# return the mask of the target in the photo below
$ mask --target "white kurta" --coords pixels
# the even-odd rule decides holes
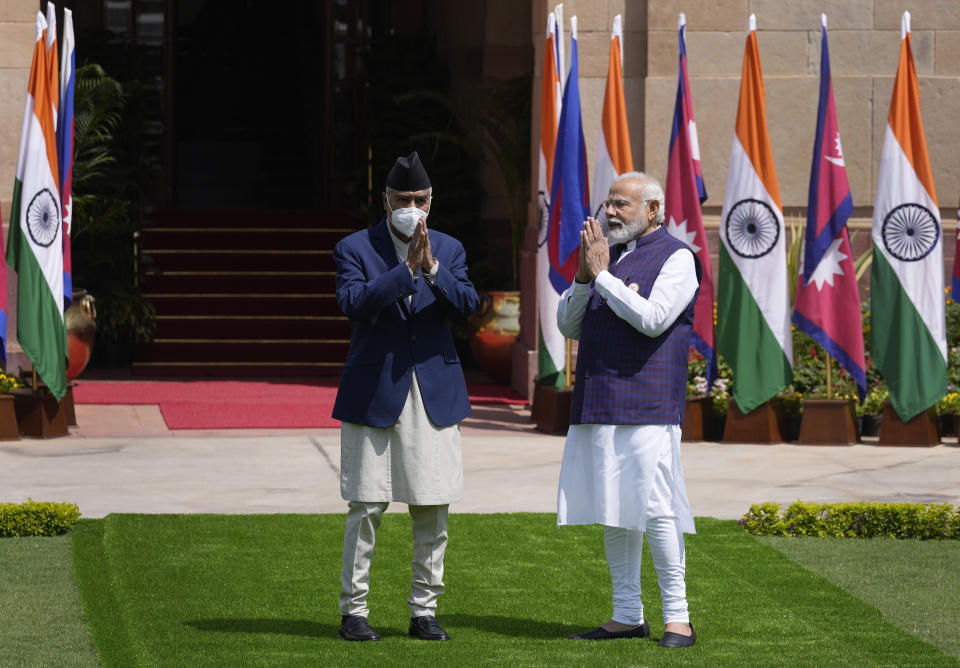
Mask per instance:
[[[409,394],[399,417],[391,427],[381,428],[344,422],[341,428],[341,496],[346,500],[372,502],[400,502],[412,505],[443,505],[459,501],[464,493],[460,430],[459,424],[440,428],[430,420],[423,402],[416,373],[414,371]],[[408,246],[391,234],[399,261],[406,261]],[[427,280],[436,280],[438,262],[426,276]]]
[[[680,425],[602,425],[570,425],[566,441],[560,475],[558,497],[558,525],[597,524],[644,531],[649,517],[675,516],[681,532],[694,533],[695,529],[684,482],[680,452]],[[666,330],[690,303],[698,286],[692,252],[680,249],[668,258],[655,281],[648,300],[608,272],[603,271],[596,278],[595,287],[613,311],[644,335],[654,337]],[[589,302],[590,285],[574,282],[560,298],[557,317],[559,330],[568,338],[579,338],[583,318]],[[635,243],[631,242],[618,261],[634,250]]]

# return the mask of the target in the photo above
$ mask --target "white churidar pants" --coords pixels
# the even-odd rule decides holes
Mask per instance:
[[[614,620],[626,624],[639,624],[644,621],[640,579],[643,536],[645,530],[661,590],[664,622],[689,622],[685,585],[685,553],[682,533],[695,533],[692,513],[687,499],[680,458],[680,425],[572,425],[567,437],[561,470],[558,498],[558,524],[603,524],[605,548],[613,589]]]
[[[448,505],[418,506],[410,505],[409,510],[412,519],[413,551],[411,594],[408,600],[411,617],[430,615],[435,616],[438,596],[444,592],[443,575],[443,562],[447,539]],[[342,560],[340,609],[341,615],[358,615],[366,618],[370,613],[365,600],[369,591],[371,561],[373,557],[377,530],[388,503],[350,501],[347,517]]]

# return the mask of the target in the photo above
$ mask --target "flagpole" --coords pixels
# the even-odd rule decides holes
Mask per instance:
[[[827,399],[832,399],[832,359],[828,352],[825,354],[826,370],[826,391]]]
[[[569,388],[572,384],[571,372],[572,354],[572,341],[569,339],[565,339],[565,350],[566,348],[564,371],[565,385]]]

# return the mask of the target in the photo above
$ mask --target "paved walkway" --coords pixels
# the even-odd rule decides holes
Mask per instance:
[[[85,517],[100,517],[113,512],[162,513],[340,513],[346,508],[339,494],[339,430],[280,430],[168,431],[156,406],[77,406],[79,426],[66,438],[0,443],[0,502],[34,500],[75,502]],[[739,519],[751,504],[766,501],[788,503],[797,500],[828,502],[857,500],[960,503],[960,448],[954,440],[931,448],[856,446],[741,445],[709,443],[684,443],[683,456],[688,491],[695,515]],[[563,438],[540,434],[532,428],[527,410],[514,407],[478,407],[463,426],[465,492],[463,501],[451,507],[456,512],[554,512]],[[406,511],[405,505],[395,504],[390,510]]]

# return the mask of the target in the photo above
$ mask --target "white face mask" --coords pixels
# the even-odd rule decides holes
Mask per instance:
[[[421,218],[426,221],[428,214],[422,210],[416,207],[407,207],[394,210],[390,207],[389,198],[387,198],[387,206],[390,213],[390,221],[395,229],[404,236],[411,237],[416,229],[417,225]]]

